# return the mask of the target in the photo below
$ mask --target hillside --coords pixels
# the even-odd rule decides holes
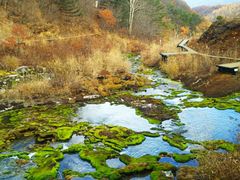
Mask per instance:
[[[219,50],[222,52],[231,51],[235,51],[235,55],[240,55],[240,19],[233,19],[235,20],[227,21],[223,21],[225,20],[215,22],[211,25],[207,31],[203,33],[198,42],[207,45],[212,49]]]
[[[192,10],[196,11],[199,14],[203,16],[204,16],[211,21],[215,21],[218,16],[221,16],[226,19],[231,19],[235,18],[240,17],[240,3],[232,3],[234,4],[230,4],[215,6],[203,6],[197,7]]]
[[[222,5],[212,6],[205,6],[207,5],[203,6],[194,7],[193,10],[202,16],[206,16],[210,14],[214,11],[222,7]]]

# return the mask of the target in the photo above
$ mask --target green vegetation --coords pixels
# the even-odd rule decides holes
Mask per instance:
[[[29,156],[27,155],[30,153],[24,152],[9,152],[11,153],[4,154],[0,154],[0,160],[3,159],[16,156],[20,159],[29,160]]]
[[[237,150],[238,146],[238,145],[228,142],[227,142],[223,140],[214,140],[212,141],[206,141],[201,143],[206,149],[210,150],[214,150],[223,149],[229,152],[232,152]]]
[[[57,177],[57,173],[59,166],[60,165],[58,161],[64,158],[63,154],[59,149],[55,149],[51,147],[45,147],[45,148],[38,150],[35,155],[34,161],[37,165],[37,167],[32,167],[34,168],[29,169],[26,175],[26,178],[30,180],[37,180],[56,179]]]
[[[160,124],[162,121],[172,119],[176,119],[180,118],[178,116],[179,110],[173,107],[169,107],[164,104],[161,100],[155,99],[148,96],[135,96],[129,93],[124,93],[126,94],[119,94],[117,98],[113,100],[117,103],[123,103],[136,109],[136,114],[141,116],[147,119],[150,123],[155,124]]]
[[[90,144],[91,143],[101,142],[107,146],[108,146],[116,150],[120,151],[124,148],[131,145],[135,145],[140,144],[145,140],[144,133],[142,134],[138,134],[133,131],[123,127],[100,126],[99,126],[98,126],[91,129],[83,135],[89,137]],[[151,135],[153,134],[148,133]]]
[[[187,142],[188,142],[183,136],[175,134],[171,134],[173,135],[164,135],[162,139],[167,142],[172,146],[179,148],[180,150],[184,150],[188,147]]]
[[[194,154],[178,154],[174,153],[173,155],[173,159],[177,162],[184,163],[196,158],[196,155]]]
[[[214,107],[220,110],[224,110],[231,109],[235,110],[236,112],[240,112],[240,104],[238,100],[235,99],[239,97],[240,97],[240,95],[239,93],[235,93],[235,94],[220,98],[205,98],[203,101],[199,102],[191,102],[185,101],[185,103],[184,103],[186,107],[207,107],[212,108]]]

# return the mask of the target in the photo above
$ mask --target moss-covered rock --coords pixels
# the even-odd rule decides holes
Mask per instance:
[[[194,154],[178,154],[174,153],[172,156],[175,161],[177,162],[184,163],[196,158],[196,155]]]
[[[69,105],[60,105],[56,106],[40,106],[29,108],[20,109],[7,111],[0,113],[0,127],[1,125],[0,136],[2,137],[0,145],[1,149],[6,148],[10,145],[13,140],[25,137],[36,136],[36,140],[39,142],[51,141],[55,139],[61,140],[65,140],[70,138],[71,132],[76,131],[80,131],[78,130],[84,127],[70,121],[73,116],[75,116],[75,108]],[[75,127],[72,129],[70,128]]]
[[[172,135],[164,135],[162,138],[163,140],[167,142],[172,146],[179,148],[180,150],[184,150],[188,147],[187,142],[187,141],[183,136],[175,134],[170,134]]]
[[[6,153],[0,154],[0,160],[3,159],[16,156],[20,159],[29,160],[29,156],[27,155],[30,153],[24,152],[8,152],[10,153]]]
[[[65,141],[71,138],[72,135],[74,131],[75,130],[71,127],[63,127],[59,128],[55,131],[57,131],[57,139],[61,141]]]
[[[57,177],[57,175],[58,169],[60,165],[58,161],[59,161],[64,158],[63,154],[59,149],[55,149],[51,147],[46,147],[42,149],[41,149],[36,152],[35,157],[33,161],[37,164],[37,167],[34,167],[28,170],[27,175],[26,173],[26,178],[30,180],[47,180],[56,179]]]
[[[178,119],[178,114],[179,110],[175,108],[166,106],[161,100],[156,99],[146,96],[135,96],[128,93],[124,94],[120,94],[115,100],[116,103],[123,103],[136,109],[136,113],[141,116],[147,119],[150,123],[155,124],[160,124],[162,121],[172,119]]]
[[[203,107],[216,108],[220,110],[224,110],[231,109],[235,110],[236,112],[240,112],[240,104],[238,100],[236,98],[240,97],[240,93],[236,93],[234,94],[229,96],[218,98],[205,98],[203,101],[199,102],[190,102],[186,100],[185,101],[184,105],[187,107]]]
[[[136,133],[133,131],[124,127],[120,127],[114,126],[115,127],[107,126],[98,126],[91,129],[87,132],[84,135],[89,138],[90,143],[102,142],[104,144],[114,149],[119,151],[128,146],[133,145],[141,144],[145,139],[144,135],[139,133]]]
[[[206,148],[206,149],[210,150],[214,150],[223,149],[230,152],[236,151],[238,147],[238,145],[222,140],[214,140],[210,141],[205,141],[200,144]]]

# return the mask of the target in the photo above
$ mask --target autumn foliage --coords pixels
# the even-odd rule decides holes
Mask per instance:
[[[107,9],[102,9],[104,10],[99,10],[99,18],[108,26],[113,27],[115,26],[117,21],[116,20],[116,19],[113,14],[111,10]]]

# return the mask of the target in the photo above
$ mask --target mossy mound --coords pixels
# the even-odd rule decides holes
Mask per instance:
[[[235,110],[236,112],[240,112],[240,104],[238,100],[235,98],[239,98],[240,97],[240,93],[235,93],[235,94],[228,96],[220,98],[205,98],[203,101],[199,102],[189,102],[186,100],[184,104],[187,107],[204,107],[215,108],[220,110],[224,110],[231,109]]]
[[[229,152],[232,152],[237,150],[238,146],[238,145],[222,140],[214,140],[210,141],[205,141],[200,144],[206,148],[206,149],[210,150],[214,150],[223,149]]]
[[[174,153],[172,156],[175,161],[177,162],[184,163],[196,158],[196,155],[194,154],[178,154]]]
[[[29,156],[27,155],[30,153],[24,152],[10,152],[8,153],[0,154],[0,160],[3,159],[16,156],[17,157],[20,159],[29,160]]]
[[[172,146],[179,148],[181,150],[185,150],[188,146],[187,144],[188,142],[183,136],[175,134],[170,134],[172,135],[164,135],[162,138],[163,140],[167,142]]]
[[[34,168],[29,169],[26,175],[26,178],[30,180],[36,180],[57,179],[57,175],[58,169],[60,165],[58,161],[59,161],[64,158],[64,156],[62,152],[58,149],[55,149],[51,147],[46,147],[42,149],[41,149],[36,152],[35,157],[33,161],[37,164],[37,167],[32,167]]]
[[[162,172],[165,171],[170,171],[175,172],[176,170],[176,169],[173,165],[166,163],[159,163],[158,161],[160,157],[156,156],[146,155],[139,158],[133,158],[127,155],[122,155],[121,157],[120,155],[120,160],[126,164],[128,166],[126,166],[121,169],[119,169],[119,173],[123,176],[138,174],[144,172],[148,172],[152,173],[151,176],[152,177],[155,179],[166,177]]]
[[[101,142],[107,146],[119,151],[128,146],[133,145],[141,144],[145,139],[144,135],[142,134],[137,133],[129,129],[123,127],[119,127],[115,126],[114,127],[108,126],[99,126],[91,129],[87,132],[84,135],[88,137],[91,144],[92,143]]]
[[[115,100],[115,102],[120,103],[127,104],[125,105],[130,106],[136,109],[137,114],[147,119],[150,123],[155,124],[160,124],[162,121],[172,119],[179,119],[178,115],[179,111],[178,109],[171,107],[166,106],[161,100],[159,100],[146,96],[135,96],[128,93],[126,93],[118,96]]]
[[[74,153],[79,152],[80,158],[89,162],[90,162],[93,167],[96,168],[96,172],[84,173],[80,173],[69,170],[64,170],[64,176],[72,178],[73,177],[83,177],[89,175],[97,179],[125,179],[128,177],[136,175],[147,172],[152,173],[150,172],[155,172],[155,178],[156,176],[156,172],[171,171],[175,172],[176,168],[170,164],[164,163],[159,163],[158,161],[160,157],[156,156],[147,155],[139,158],[133,158],[127,155],[121,155],[118,159],[127,165],[119,169],[110,168],[105,161],[108,159],[114,158],[120,155],[115,151],[110,148],[97,147],[95,148],[91,145],[77,145],[73,145],[63,152],[66,153]],[[164,173],[160,173],[162,178],[163,174]]]
[[[20,109],[7,111],[0,113],[0,125],[2,128],[0,131],[0,136],[2,137],[0,145],[1,149],[6,148],[10,145],[13,140],[25,137],[35,136],[37,141],[40,142],[52,141],[53,139],[57,140],[65,140],[69,138],[72,131],[70,128],[66,128],[71,132],[68,132],[68,137],[62,137],[67,135],[65,133],[61,133],[62,127],[73,127],[77,131],[76,127],[76,123],[70,122],[71,118],[75,115],[74,111],[75,111],[74,107],[66,105],[59,105],[57,106],[40,106],[29,108]],[[77,125],[78,128],[81,128],[80,125]]]

